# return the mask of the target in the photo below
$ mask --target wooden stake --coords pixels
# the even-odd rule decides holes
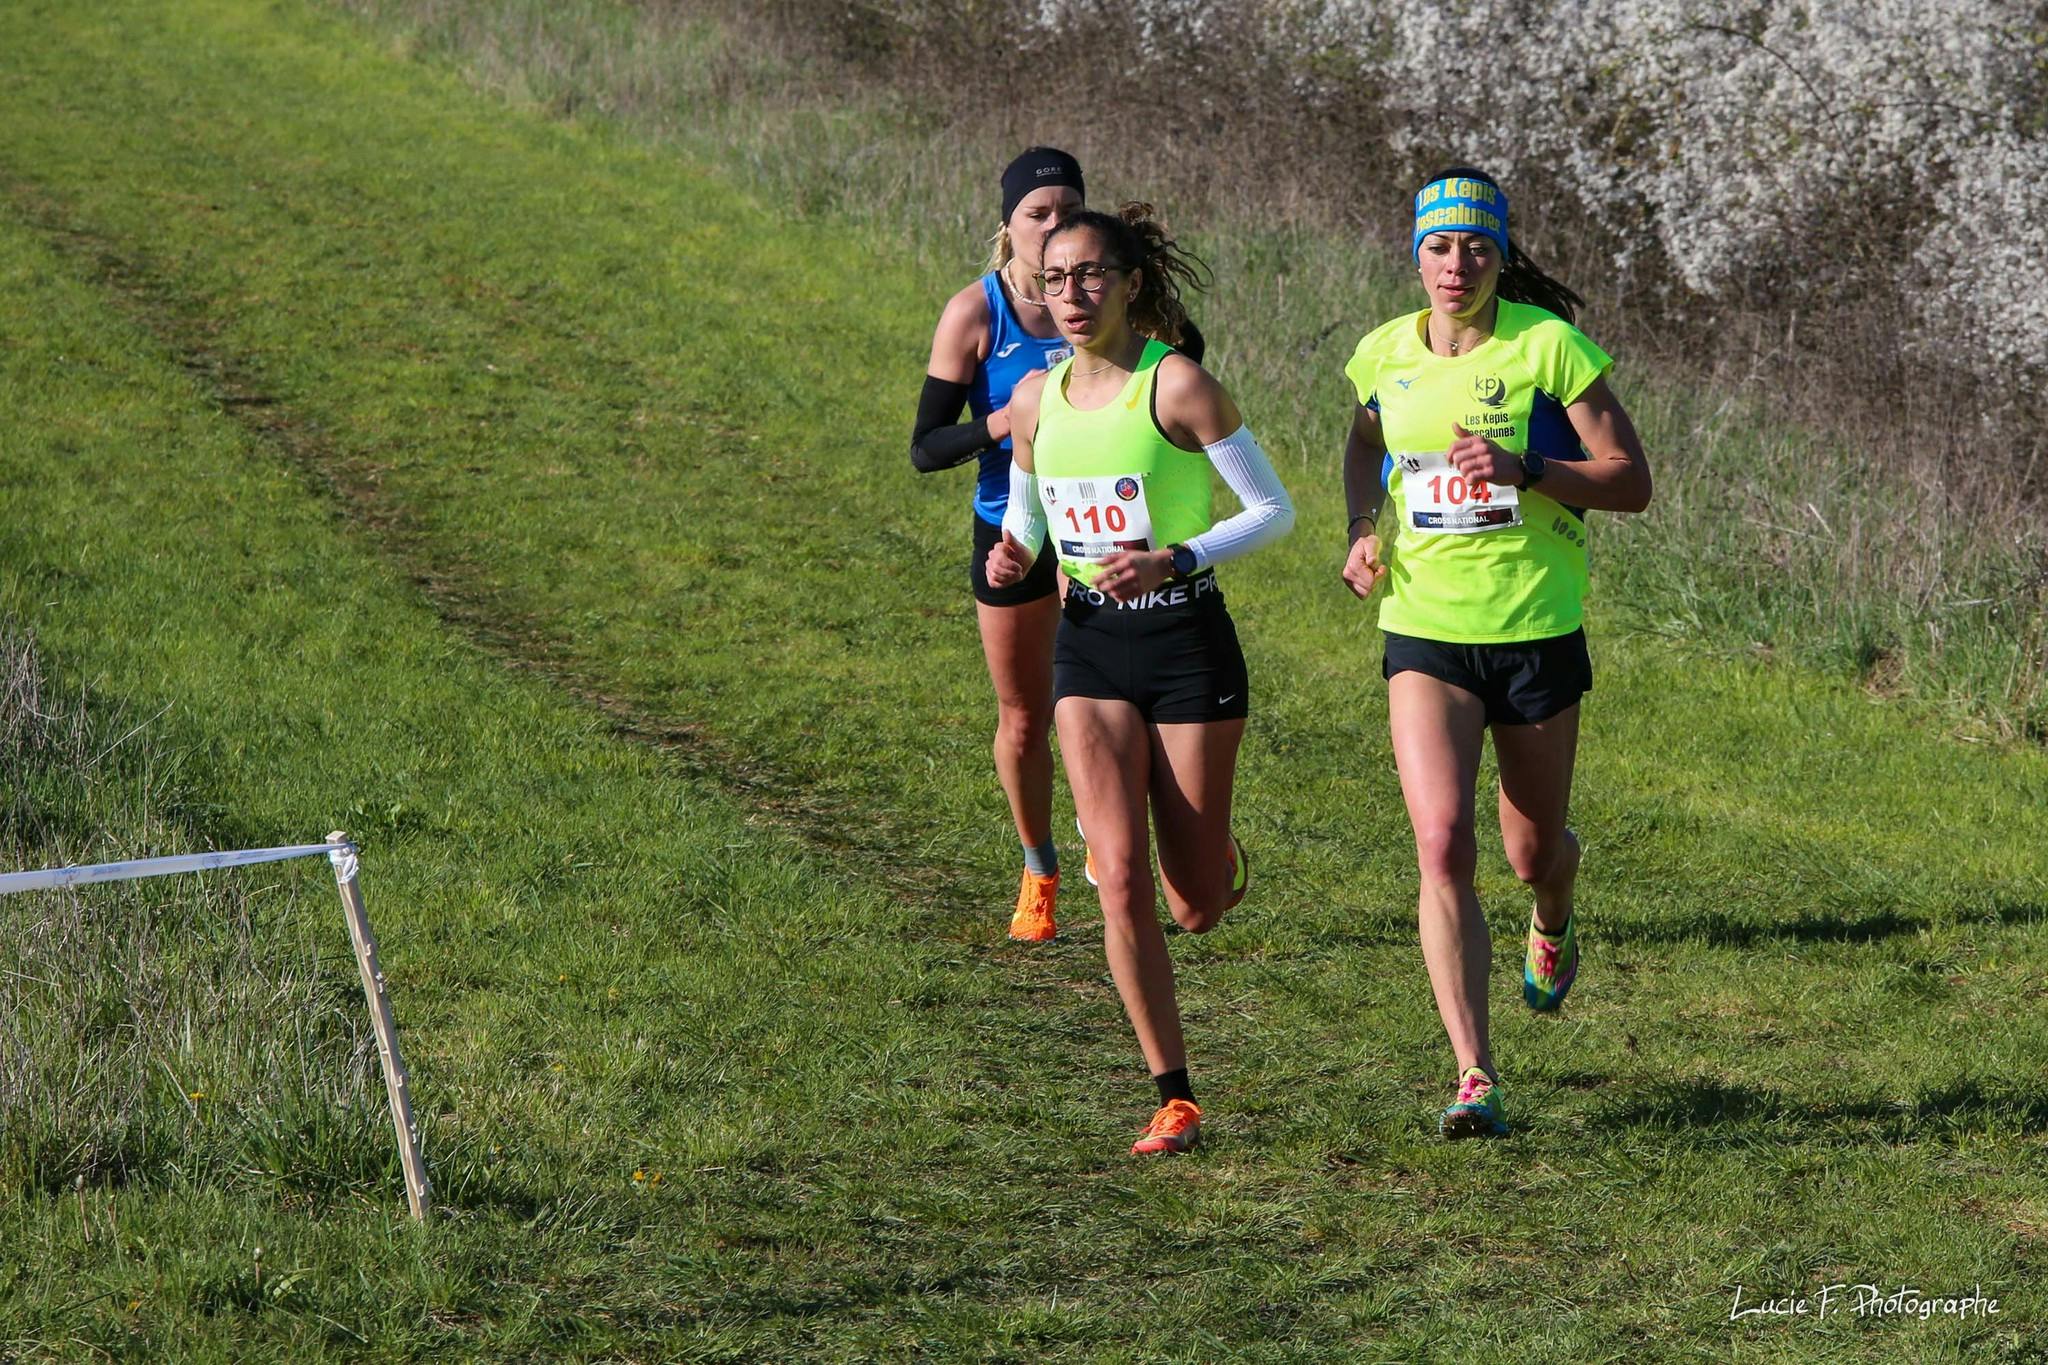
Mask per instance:
[[[394,1017],[357,878],[358,863],[355,851],[341,830],[329,834],[327,843],[338,846],[328,855],[334,868],[354,950],[369,1007],[398,1142],[410,1211],[413,1219],[424,1222],[430,1217],[430,1186],[425,1173],[416,1121],[412,1112],[407,1075],[400,1056]]]

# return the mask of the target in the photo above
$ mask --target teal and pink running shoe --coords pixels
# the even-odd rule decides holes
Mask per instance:
[[[1541,1012],[1555,1011],[1561,1006],[1576,977],[1579,955],[1575,934],[1576,914],[1568,919],[1563,933],[1553,936],[1537,929],[1533,912],[1527,940],[1523,988],[1525,1001],[1531,1009]]]
[[[1502,1091],[1498,1081],[1481,1067],[1466,1068],[1461,1077],[1456,1101],[1444,1110],[1440,1120],[1440,1132],[1445,1139],[1453,1140],[1471,1137],[1503,1137],[1510,1131],[1504,1112]]]

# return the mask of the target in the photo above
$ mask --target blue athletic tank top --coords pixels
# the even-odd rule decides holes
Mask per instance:
[[[976,370],[969,396],[969,411],[978,419],[1007,404],[1016,385],[1032,371],[1048,369],[1070,354],[1070,347],[1063,337],[1041,338],[1029,334],[1018,321],[995,271],[981,277],[991,322],[990,353]],[[976,515],[992,526],[1001,524],[1008,502],[1011,441],[1005,436],[999,447],[981,453],[973,505]]]

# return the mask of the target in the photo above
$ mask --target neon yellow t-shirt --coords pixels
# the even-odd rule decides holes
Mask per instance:
[[[1518,455],[1532,448],[1550,461],[1578,461],[1587,457],[1565,410],[1613,366],[1610,358],[1572,325],[1542,308],[1501,300],[1493,336],[1464,356],[1437,356],[1426,343],[1427,310],[1395,319],[1364,337],[1345,368],[1361,403],[1377,409],[1388,452],[1381,475],[1390,496],[1379,523],[1389,587],[1379,618],[1384,631],[1453,643],[1512,643],[1552,638],[1580,628],[1587,581],[1587,525],[1584,511],[1555,501],[1538,488],[1519,491],[1519,524],[1501,524],[1469,534],[1446,534],[1426,528],[1440,523],[1405,495],[1403,465],[1420,466],[1452,444],[1454,422]],[[1424,503],[1426,485],[1417,485],[1415,502]]]

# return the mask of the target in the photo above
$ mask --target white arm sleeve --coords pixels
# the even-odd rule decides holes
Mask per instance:
[[[1010,534],[1035,557],[1046,535],[1047,525],[1035,475],[1025,471],[1013,462],[1010,467],[1010,483],[1008,501],[1001,529]]]
[[[1292,528],[1295,514],[1293,505],[1268,458],[1246,426],[1241,425],[1234,433],[1204,448],[1212,463],[1244,506],[1242,511],[1186,542],[1196,559],[1198,569],[1234,558],[1286,535]]]

